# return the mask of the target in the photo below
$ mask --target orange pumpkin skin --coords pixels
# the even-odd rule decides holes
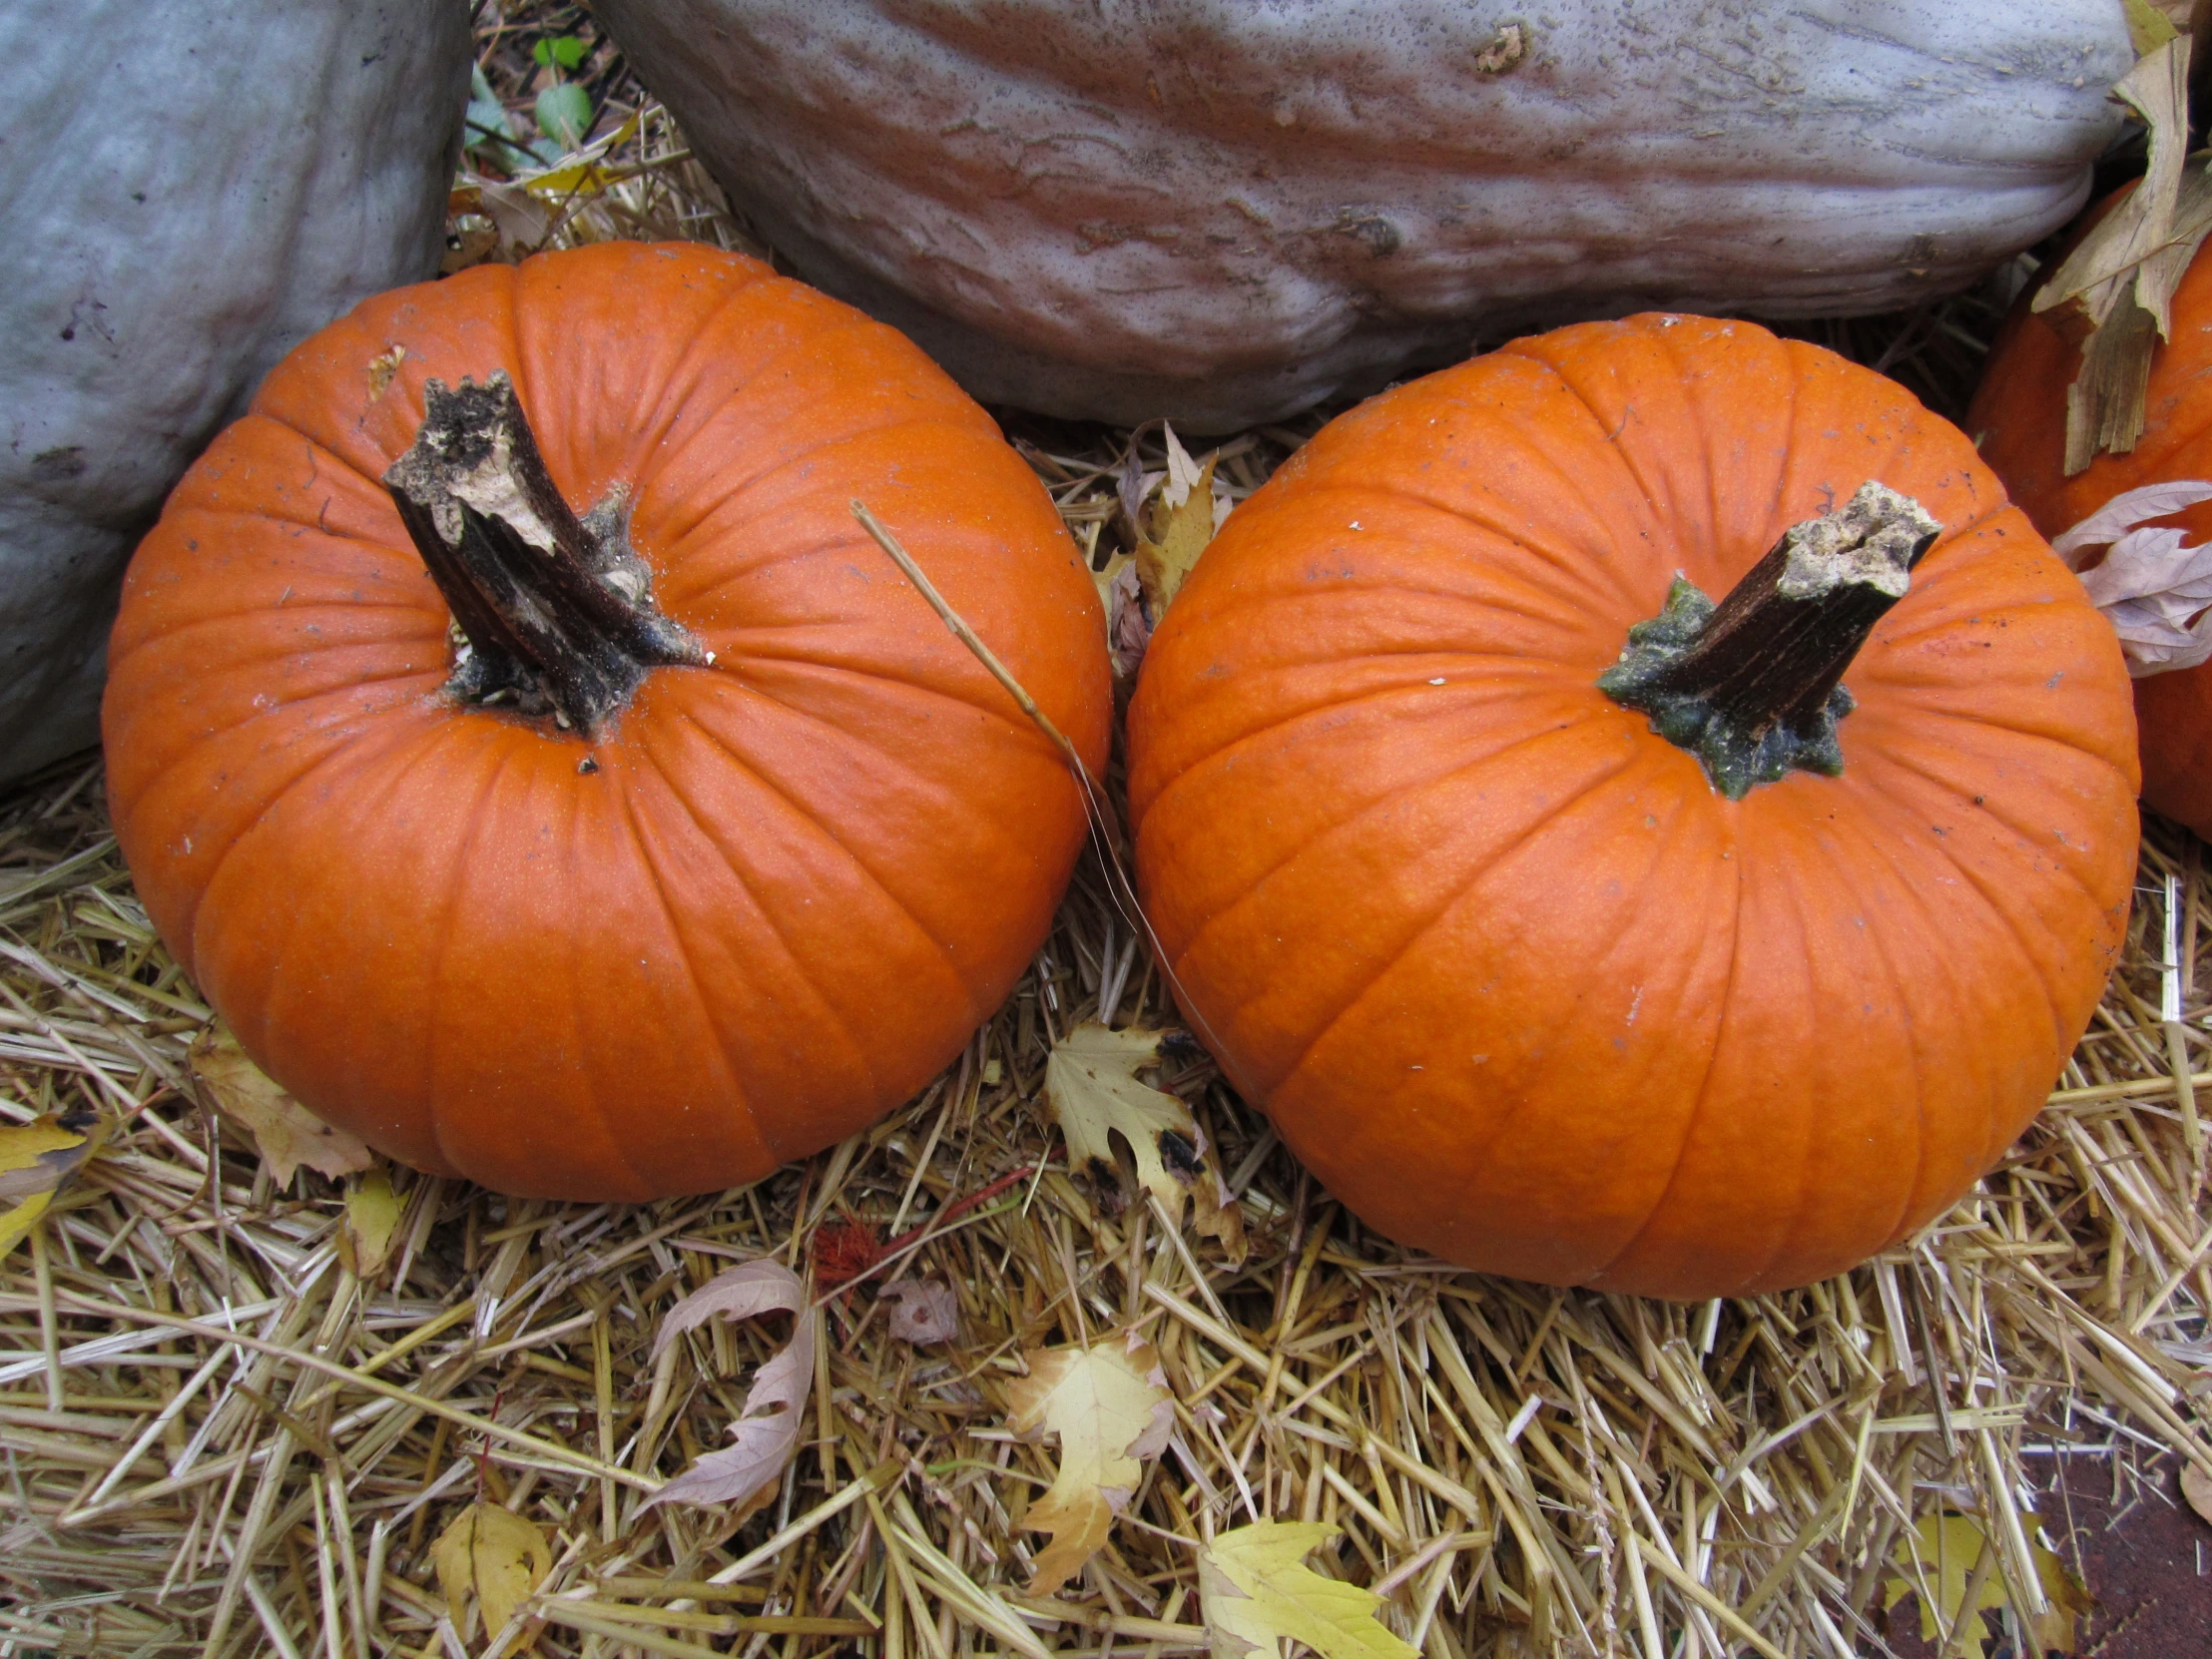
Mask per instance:
[[[1959,433],[1873,372],[1745,323],[1651,314],[1532,337],[1374,399],[1327,428],[1230,518],[1155,635],[1130,712],[1131,800],[1143,896],[1192,1024],[1319,1178],[1373,1227],[1460,1265],[1536,1280],[1682,1298],[1753,1293],[1829,1276],[1916,1230],[1959,1196],[2034,1115],[2095,1005],[2124,928],[2136,848],[2134,744],[2126,677],[2112,634]],[[1844,678],[1859,707],[1841,723],[1842,777],[1794,774],[1728,802],[1691,758],[1593,686],[1681,571],[1717,599],[1794,524],[1839,504],[1870,477],[1915,497],[1947,528]]]
[[[2067,389],[2080,369],[2080,352],[2022,297],[1995,342],[1965,422],[1983,457],[2042,534],[2053,540],[2119,494],[2149,484],[2180,479],[2212,479],[2212,401],[2206,383],[2212,372],[2212,260],[2195,259],[2173,298],[2170,336],[2154,352],[2145,406],[2146,428],[2132,452],[2098,454],[2085,470],[2068,479],[2063,470]],[[2134,683],[2145,805],[2212,837],[2212,664],[2144,677]],[[2212,539],[2212,502],[2160,521],[2187,527],[2191,543]]]
[[[852,520],[854,496],[873,509],[1094,765],[1103,763],[1112,702],[1096,591],[1043,488],[964,393],[894,331],[752,261],[691,247],[630,244],[548,256],[379,296],[299,347],[180,486],[129,571],[104,715],[116,830],[157,927],[251,1053],[311,1110],[409,1164],[521,1195],[631,1201],[726,1188],[863,1128],[939,1070],[999,1003],[1042,939],[1085,832],[1082,803],[1063,762]],[[509,372],[556,484],[578,512],[628,487],[631,544],[652,570],[654,600],[717,655],[709,668],[658,668],[597,740],[447,698],[449,614],[379,479],[423,419],[423,380]]]

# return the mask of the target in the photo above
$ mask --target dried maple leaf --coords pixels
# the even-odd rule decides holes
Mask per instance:
[[[814,1378],[819,1316],[807,1307],[804,1284],[779,1262],[763,1259],[727,1271],[678,1303],[665,1317],[652,1347],[655,1358],[678,1335],[720,1314],[736,1320],[784,1310],[796,1315],[792,1342],[760,1368],[747,1394],[739,1419],[731,1425],[733,1445],[704,1455],[652,1495],[641,1509],[666,1501],[757,1506],[768,1499],[797,1447]]]
[[[2124,492],[2052,542],[2053,550],[2078,571],[2094,548],[2109,548],[2100,561],[2082,573],[2083,586],[2118,634],[2129,673],[2138,678],[2196,666],[2212,658],[2212,544],[2187,547],[2182,529],[2151,527],[2149,522],[2212,499],[2212,482],[2181,479]]]
[[[1173,463],[1178,456],[1189,462],[1169,431],[1171,475],[1153,512],[1149,538],[1140,540],[1135,552],[1135,564],[1150,619],[1156,625],[1211,541],[1219,519],[1213,488],[1216,458],[1210,456],[1186,482],[1178,479]]]
[[[480,1501],[468,1506],[446,1527],[432,1546],[431,1557],[455,1630],[466,1636],[465,1597],[473,1597],[483,1616],[485,1633],[492,1636],[508,1623],[517,1607],[542,1583],[552,1564],[551,1552],[536,1524],[498,1505]]]
[[[54,1196],[68,1183],[97,1150],[105,1135],[105,1125],[90,1108],[80,1107],[66,1113],[48,1113],[28,1123],[0,1125],[0,1200],[15,1200],[14,1207],[0,1215],[0,1261],[5,1258],[48,1209]]]
[[[949,1286],[937,1281],[898,1280],[883,1286],[879,1296],[892,1305],[888,1325],[891,1337],[918,1345],[931,1345],[956,1339],[959,1329],[957,1298]]]
[[[368,1169],[374,1161],[370,1149],[350,1134],[318,1120],[258,1068],[229,1030],[218,1025],[201,1038],[190,1051],[190,1067],[206,1089],[217,1112],[248,1130],[269,1166],[275,1186],[287,1187],[300,1163],[332,1180]]]
[[[2170,298],[2212,225],[2212,179],[2203,158],[2186,155],[2190,37],[2137,1],[2132,19],[2143,55],[2113,91],[2135,110],[2150,130],[2150,155],[2144,179],[2087,233],[2031,302],[2031,308],[2082,344],[2082,365],[2068,392],[2064,469],[2069,476],[2084,470],[2099,450],[2131,451],[2142,432],[2149,368],[2158,340],[2171,333]]]
[[[1307,1645],[1326,1659],[1414,1659],[1418,1652],[1378,1621],[1382,1599],[1370,1590],[1321,1575],[1304,1564],[1305,1557],[1340,1529],[1323,1523],[1262,1521],[1219,1534],[1198,1552],[1201,1607],[1213,1659],[1240,1659],[1257,1651],[1273,1656],[1285,1636]]]
[[[1187,1106],[1177,1097],[1138,1081],[1138,1072],[1158,1065],[1166,1031],[1134,1027],[1117,1030],[1090,1021],[1072,1029],[1054,1045],[1047,1062],[1044,1091],[1067,1144],[1070,1164],[1104,1182],[1117,1175],[1110,1138],[1118,1133],[1131,1148],[1141,1184],[1157,1197],[1171,1224],[1180,1226],[1186,1198],[1194,1202],[1194,1222],[1202,1232],[1220,1239],[1232,1257],[1241,1259],[1245,1247],[1241,1212],[1208,1156],[1209,1146]]]
[[[1060,1442],[1060,1464],[1050,1490],[1028,1509],[1023,1526],[1053,1534],[1037,1556],[1029,1593],[1047,1597],[1076,1574],[1106,1541],[1114,1516],[1126,1506],[1140,1476],[1142,1460],[1159,1455],[1174,1424],[1173,1403],[1153,1348],[1132,1337],[1092,1345],[1033,1352],[1023,1356],[1030,1374],[1014,1382],[1008,1391],[1011,1427],[1022,1435],[1055,1434]]]

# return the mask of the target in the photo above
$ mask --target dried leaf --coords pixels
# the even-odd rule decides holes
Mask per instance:
[[[2202,14],[2212,9],[2202,0],[2123,0],[2134,49],[2140,54],[2149,52],[2171,40],[2177,33],[2190,31],[2203,21]]]
[[[1114,1517],[1126,1505],[1139,1480],[1141,1460],[1159,1455],[1174,1424],[1173,1403],[1153,1348],[1132,1337],[1091,1346],[1032,1352],[1024,1356],[1030,1375],[1013,1382],[1008,1391],[1011,1427],[1022,1435],[1055,1434],[1061,1443],[1060,1464],[1050,1490],[1028,1509],[1023,1525],[1052,1533],[1051,1541],[1037,1554],[1030,1594],[1047,1597],[1076,1574],[1106,1541]]]
[[[404,1209],[383,1168],[375,1168],[366,1173],[347,1193],[345,1217],[336,1241],[339,1264],[357,1280],[371,1279],[381,1272],[389,1260],[394,1237]]]
[[[1304,1565],[1305,1557],[1340,1529],[1323,1523],[1263,1521],[1219,1534],[1198,1552],[1201,1607],[1213,1659],[1241,1659],[1257,1650],[1273,1658],[1283,1637],[1301,1642],[1326,1659],[1413,1659],[1417,1652],[1377,1619],[1382,1599],[1365,1588],[1323,1576]]]
[[[2189,35],[2175,35],[2148,51],[2113,90],[2139,113],[2150,129],[2150,157],[2144,180],[2086,235],[2031,302],[2058,330],[2083,343],[2082,366],[2068,392],[2065,469],[2069,476],[2084,469],[2099,450],[2131,451],[2142,431],[2151,357],[2160,338],[2170,333],[2170,300],[2204,237],[2212,231],[2212,176],[2202,164],[2190,172],[2186,153]]]
[[[2187,547],[2183,529],[2148,527],[2148,523],[2212,498],[2212,483],[2184,479],[2125,492],[2054,540],[2053,550],[2078,569],[2093,548],[2109,547],[2102,560],[2081,574],[2085,590],[2117,632],[2130,675],[2139,678],[2196,666],[2212,659],[2212,544]]]
[[[486,1634],[495,1633],[507,1624],[517,1607],[541,1584],[552,1566],[552,1555],[537,1525],[501,1506],[479,1501],[462,1511],[444,1530],[432,1546],[431,1556],[453,1624],[465,1635],[463,1596],[473,1596],[481,1610]]]
[[[67,1113],[49,1113],[28,1123],[0,1126],[0,1200],[16,1200],[13,1208],[0,1215],[0,1261],[4,1259],[49,1208],[53,1198],[94,1154],[105,1137],[105,1125],[90,1108],[78,1107]]]
[[[1117,555],[1109,563],[1110,581],[1105,589],[1108,624],[1108,642],[1114,675],[1123,682],[1133,680],[1144,658],[1154,626],[1142,600],[1141,577],[1136,562],[1125,555]]]
[[[2212,1476],[2208,1476],[2200,1465],[2193,1461],[2184,1461],[2181,1474],[2181,1490],[2190,1507],[2203,1519],[2212,1524]]]
[[[348,1133],[319,1121],[257,1067],[228,1029],[217,1025],[195,1044],[189,1056],[192,1070],[206,1088],[217,1110],[249,1131],[269,1166],[276,1187],[287,1186],[301,1163],[332,1180],[364,1171],[375,1162],[369,1148]]]
[[[1888,1580],[1884,1606],[1893,1606],[1909,1592],[1925,1588],[1919,1604],[1923,1640],[1934,1641],[1958,1625],[1961,1606],[1988,1537],[1982,1522],[1965,1514],[1929,1514],[1900,1539],[1891,1560],[1906,1576]],[[2093,1607],[2093,1600],[2056,1553],[2037,1540],[2029,1544],[2037,1575],[2049,1607],[2033,1624],[2042,1652],[2074,1653],[2078,1616]],[[1985,1576],[1971,1613],[2004,1606],[2007,1597],[2001,1574],[1993,1570]],[[2023,1512],[2018,1518],[2032,1540],[2036,1517]]]
[[[1163,422],[1163,436],[1167,458],[1167,472],[1162,494],[1167,506],[1176,507],[1184,505],[1199,486],[1202,478],[1201,469],[1174,432],[1171,425]]]
[[[1231,1255],[1242,1258],[1244,1243],[1242,1214],[1207,1155],[1209,1148],[1189,1109],[1178,1097],[1139,1082],[1137,1072],[1157,1065],[1166,1031],[1134,1027],[1117,1031],[1092,1021],[1073,1028],[1055,1044],[1046,1064],[1045,1093],[1068,1146],[1069,1164],[1104,1182],[1117,1174],[1110,1137],[1118,1133],[1132,1149],[1141,1183],[1158,1198],[1172,1224],[1180,1225],[1186,1197],[1195,1201],[1194,1219],[1201,1231],[1221,1239]]]
[[[1171,478],[1152,514],[1151,538],[1139,541],[1135,554],[1135,564],[1152,621],[1157,624],[1214,536],[1217,517],[1212,485],[1216,458],[1210,456],[1178,497],[1173,469],[1174,458],[1181,452],[1170,431]]]
[[[957,1296],[942,1282],[899,1280],[883,1286],[879,1296],[892,1305],[888,1325],[891,1337],[918,1345],[930,1345],[955,1340],[959,1333]]]
[[[792,1342],[759,1369],[737,1421],[731,1425],[733,1445],[705,1455],[651,1496],[643,1507],[666,1501],[706,1504],[733,1503],[754,1508],[769,1498],[799,1443],[814,1377],[819,1315],[807,1308],[804,1284],[779,1262],[765,1258],[727,1271],[676,1305],[665,1318],[652,1348],[655,1357],[678,1335],[719,1314],[736,1320],[784,1310],[797,1315]]]

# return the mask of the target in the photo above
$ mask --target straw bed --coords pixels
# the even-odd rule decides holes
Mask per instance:
[[[0,800],[0,1119],[90,1108],[108,1125],[106,1144],[0,1276],[0,1655],[708,1655],[936,1659],[1008,1653],[1161,1656],[1204,1649],[1194,1544],[1260,1517],[1334,1522],[1322,1569],[1382,1593],[1385,1623],[1431,1659],[1533,1654],[1789,1656],[1881,1651],[1881,1613],[1917,1525],[1947,1512],[1979,1517],[1968,1590],[1995,1587],[2015,1630],[2045,1609],[2034,1497],[2058,1465],[2173,1501],[2144,1471],[2161,1454],[2212,1466],[2202,1404],[2212,1374],[2204,1135],[2196,1091],[2212,1085],[2212,927],[2198,841],[2152,824],[2124,963],[2044,1115],[1997,1172],[1924,1238],[1849,1276],[1790,1295],[1682,1307],[1461,1274],[1369,1234],[1321,1192],[1191,1048],[1161,1082],[1191,1102],[1244,1209],[1246,1258],[1070,1171],[1040,1094],[1052,1041],[1082,1019],[1175,1023],[1150,959],[1087,861],[1028,977],[952,1067],[886,1124],[743,1191],[640,1207],[535,1204],[392,1170],[402,1212],[388,1264],[361,1280],[340,1261],[343,1190],[306,1171],[279,1188],[250,1141],[208,1109],[187,1058],[212,1017],[152,933],[108,832],[98,766],[84,758]],[[1024,1593],[1042,1536],[1021,1526],[1058,1456],[1011,1433],[1006,1392],[1026,1351],[1128,1329],[1154,1344],[1175,1396],[1175,1428],[1092,1566],[1049,1603]],[[825,1244],[851,1260],[855,1222],[914,1239],[870,1276],[827,1298],[810,1429],[772,1501],[749,1519],[645,1499],[727,1431],[783,1328],[715,1322],[648,1356],[668,1308],[734,1262],[773,1255],[807,1275]],[[650,109],[591,186],[554,205],[539,240],[683,234],[744,246],[663,115]],[[555,1564],[504,1632],[458,1627],[429,1560],[432,1541],[479,1497],[535,1522]],[[1102,557],[1125,533],[1124,489],[1165,468],[1162,435],[1013,423],[1083,546]],[[2005,293],[1890,319],[1805,330],[1885,366],[1953,413]],[[880,1287],[893,1278],[940,1280],[958,1297],[958,1338],[925,1348],[891,1336]],[[1226,444],[1222,481],[1243,496],[1316,422]],[[483,196],[459,201],[456,260],[513,255],[518,213],[478,217]],[[1984,1631],[1969,1593],[1952,1651],[1978,1652]]]

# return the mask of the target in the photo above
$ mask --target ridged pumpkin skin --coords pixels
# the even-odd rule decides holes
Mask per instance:
[[[754,262],[693,247],[617,244],[473,272],[372,299],[295,350],[181,485],[130,568],[104,722],[117,833],[157,927],[253,1056],[314,1111],[407,1163],[522,1195],[630,1201],[729,1187],[860,1129],[922,1085],[997,1006],[1041,940],[1084,835],[1083,806],[1063,762],[850,517],[852,497],[870,506],[1095,766],[1103,761],[1111,702],[1096,591],[1045,492],[979,408],[895,332]],[[423,381],[510,373],[555,482],[579,512],[622,485],[632,491],[631,544],[652,569],[654,600],[717,655],[711,668],[657,668],[600,742],[447,699],[448,613],[378,479],[423,418]]]
[[[2125,674],[2111,633],[1960,434],[1882,376],[1746,323],[1651,314],[1540,335],[1377,397],[1327,428],[1231,517],[1154,636],[1130,714],[1131,800],[1143,896],[1193,1026],[1321,1180],[1371,1226],[1461,1265],[1528,1279],[1682,1298],[1745,1294],[1830,1276],[1915,1230],[1959,1196],[2034,1115],[2096,1003],[2123,930],[2136,851],[2133,737]],[[1844,679],[1859,705],[1842,723],[1843,776],[1796,773],[1728,802],[1694,760],[1595,688],[1633,624],[1657,614],[1678,570],[1717,599],[1793,525],[1839,504],[1871,477],[1915,497],[1947,528]]]
[[[2146,402],[2146,430],[2130,453],[2099,453],[2084,471],[2068,479],[2063,470],[2067,389],[2080,368],[2080,352],[2030,309],[2031,296],[2023,296],[1994,344],[1966,421],[1983,457],[2045,537],[2056,538],[2120,493],[2149,484],[2180,479],[2212,479],[2212,399],[2204,382],[2212,372],[2212,260],[2194,260],[2173,299],[2171,335],[2154,352]],[[2134,682],[2145,805],[2212,836],[2212,664],[2144,677]],[[2160,521],[2187,527],[2191,543],[2212,538],[2212,503]]]

